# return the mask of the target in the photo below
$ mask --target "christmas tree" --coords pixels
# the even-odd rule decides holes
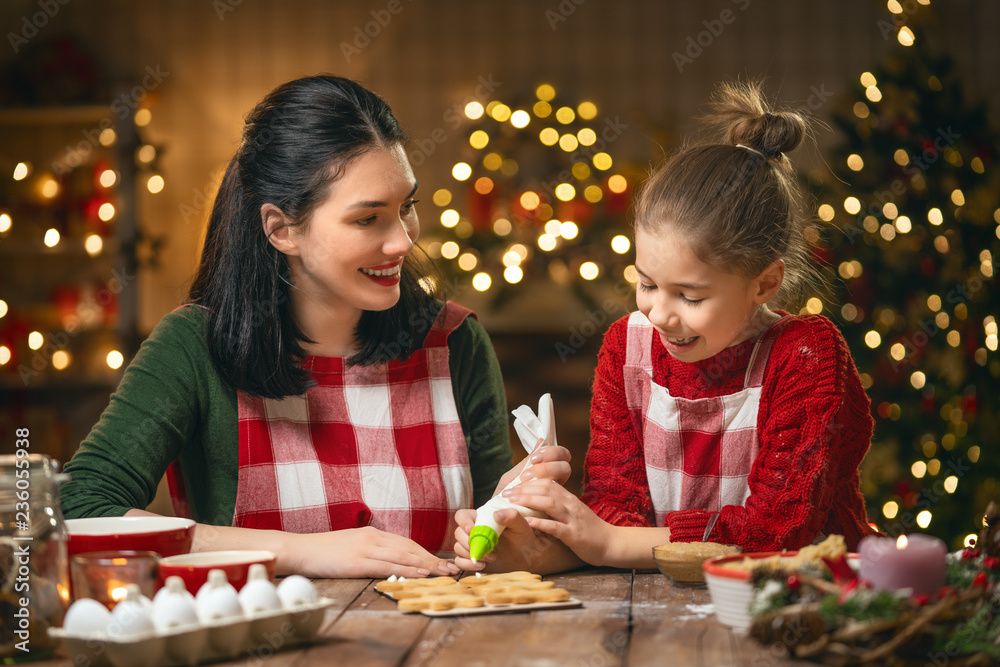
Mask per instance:
[[[983,105],[968,103],[952,60],[934,53],[921,26],[933,26],[928,7],[889,1],[890,15],[879,26],[894,43],[883,64],[861,75],[855,86],[856,95],[834,114],[834,125],[843,133],[843,142],[828,155],[831,172],[816,180],[819,217],[837,228],[824,248],[834,283],[844,288],[831,315],[842,327],[871,400],[876,427],[862,477],[871,517],[888,534],[927,532],[944,538],[953,549],[974,538],[988,500],[1000,495],[995,483],[1000,473],[1000,406],[997,322],[1000,294],[992,262],[1000,250],[998,143]]]
[[[549,280],[568,287],[585,305],[594,306],[599,300],[600,287],[611,284],[623,292],[637,279],[630,260],[631,240],[627,217],[634,179],[611,155],[611,146],[628,126],[617,117],[598,118],[598,108],[592,101],[568,102],[560,99],[552,85],[542,84],[530,95],[521,100],[471,102],[464,108],[466,141],[460,161],[451,169],[455,187],[438,189],[433,196],[442,228],[427,248],[429,255],[437,260],[454,289],[470,285],[477,291],[491,293],[493,307],[500,307],[520,290],[537,289],[539,280]]]

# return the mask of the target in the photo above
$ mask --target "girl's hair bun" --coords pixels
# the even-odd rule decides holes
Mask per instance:
[[[768,158],[791,151],[800,145],[807,131],[806,120],[799,114],[792,111],[776,111],[769,107],[762,93],[760,83],[725,83],[720,86],[712,101],[712,109],[708,119],[710,123],[722,129],[725,140],[728,144],[746,146],[759,152]]]

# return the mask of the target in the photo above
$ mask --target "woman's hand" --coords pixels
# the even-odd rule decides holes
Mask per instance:
[[[554,480],[560,484],[564,484],[569,479],[571,472],[571,454],[569,450],[561,446],[556,445],[543,448],[522,459],[519,463],[501,477],[494,494],[499,493],[513,480],[521,476],[522,482],[534,479],[547,479]],[[527,471],[523,470],[530,460],[532,465]]]
[[[294,533],[279,531],[204,524],[196,524],[192,546],[192,552],[232,550],[264,549],[276,553],[277,575],[298,574],[309,577],[334,578],[384,578],[392,575],[416,578],[434,575],[454,575],[460,571],[454,564],[431,554],[411,539],[383,531],[370,526],[319,533]],[[150,514],[139,510],[131,510],[128,515]]]
[[[540,574],[564,570],[579,566],[579,562],[566,547],[551,537],[533,530],[516,510],[505,509],[496,511],[493,518],[505,528],[499,539],[495,550],[475,563],[470,560],[469,534],[475,524],[476,512],[472,510],[459,510],[456,514],[457,527],[455,532],[456,542],[454,549],[456,554],[455,565],[466,571],[504,571],[525,570]]]
[[[460,570],[452,563],[437,557],[410,539],[368,526],[359,528],[312,534],[289,534],[288,552],[291,558],[298,558],[298,566],[292,569],[297,573],[308,577],[385,578],[394,575],[409,578],[457,574]]]
[[[545,512],[549,519],[529,517],[524,520],[530,528],[552,536],[564,544],[586,563],[597,566],[608,565],[608,552],[613,543],[613,527],[599,517],[577,497],[560,485],[548,480],[536,480],[523,483],[504,492],[503,496],[513,503]]]

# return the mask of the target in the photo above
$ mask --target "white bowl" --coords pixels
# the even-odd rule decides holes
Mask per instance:
[[[728,563],[741,562],[746,558],[763,559],[780,556],[784,559],[796,556],[798,551],[791,551],[746,553],[709,559],[704,564],[705,578],[718,620],[740,632],[748,631],[752,622],[748,609],[754,595],[754,587],[750,580],[750,570],[723,567]],[[858,566],[858,554],[848,553],[848,563],[856,570]]]
[[[709,559],[703,565],[705,578],[718,620],[738,631],[745,632],[750,628],[751,620],[748,610],[754,591],[750,578],[750,571],[723,567],[726,563],[741,562],[746,558],[764,558],[780,554],[791,556],[798,552],[761,552],[750,554],[740,554]]]

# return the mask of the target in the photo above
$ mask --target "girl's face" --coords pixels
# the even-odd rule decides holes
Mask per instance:
[[[363,154],[348,164],[343,173],[332,185],[328,197],[314,210],[306,224],[287,229],[287,248],[279,248],[289,256],[292,283],[306,299],[329,310],[385,310],[395,305],[400,295],[399,284],[402,261],[411,251],[419,233],[419,225],[414,198],[418,185],[402,147],[396,145],[388,149],[376,148]]]
[[[636,298],[638,308],[652,323],[668,353],[678,360],[689,363],[711,358],[724,349],[750,338],[758,332],[753,324],[760,307],[777,291],[777,286],[762,283],[770,268],[753,280],[715,268],[699,260],[685,238],[666,227],[652,232],[636,228],[636,268],[639,275]]]

